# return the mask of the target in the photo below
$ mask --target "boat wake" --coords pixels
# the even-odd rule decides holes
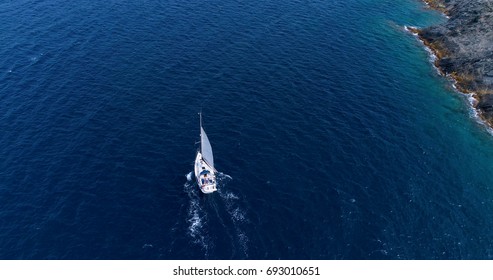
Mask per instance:
[[[221,227],[229,233],[227,233],[232,243],[230,248],[240,248],[240,258],[248,258],[248,244],[249,240],[244,229],[249,222],[247,218],[246,212],[241,205],[241,200],[239,195],[233,191],[227,188],[228,183],[232,180],[232,176],[219,172],[216,177],[219,196],[211,195],[206,195],[210,200],[205,200],[193,179],[193,173],[191,172],[186,175],[187,181],[184,185],[184,190],[189,199],[189,203],[187,211],[187,234],[191,239],[193,243],[199,245],[204,252],[206,259],[216,246],[214,239],[210,234],[209,224],[214,223],[214,220],[220,221]]]
[[[230,217],[234,226],[235,235],[238,237],[238,242],[246,259],[248,256],[248,238],[245,232],[242,228],[249,222],[246,217],[246,213],[241,206],[239,196],[232,191],[226,188],[227,183],[231,181],[232,177],[226,174],[222,173],[218,173],[218,182],[220,187],[218,187],[218,192],[221,198],[225,205],[226,210]]]
[[[192,179],[192,171],[186,175],[187,181],[184,185],[184,192],[188,194],[189,200],[187,222],[188,224],[187,233],[191,238],[193,243],[198,244],[204,251],[206,257],[208,256],[213,244],[212,243],[210,237],[206,231],[207,215],[200,204],[200,198],[195,183]]]

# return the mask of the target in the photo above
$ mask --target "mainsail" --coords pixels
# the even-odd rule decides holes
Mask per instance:
[[[214,168],[213,158],[213,154],[211,145],[207,136],[203,128],[201,126],[201,151],[203,159],[213,168]]]

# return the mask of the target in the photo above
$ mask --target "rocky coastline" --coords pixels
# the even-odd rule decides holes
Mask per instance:
[[[430,48],[436,57],[435,65],[443,75],[448,76],[454,79],[456,88],[463,93],[471,94],[476,101],[473,105],[478,112],[478,115],[493,129],[493,0],[423,0],[429,7],[440,11],[447,15],[448,20],[442,24],[421,29],[415,28],[407,28],[412,32],[418,35],[425,45]]]

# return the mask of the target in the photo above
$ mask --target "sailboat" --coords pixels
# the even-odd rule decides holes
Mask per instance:
[[[214,167],[213,154],[211,145],[209,140],[202,126],[202,116],[199,112],[200,118],[200,147],[197,153],[195,161],[194,170],[195,176],[199,187],[201,191],[205,194],[215,192],[217,183],[216,180],[216,175],[217,171]]]

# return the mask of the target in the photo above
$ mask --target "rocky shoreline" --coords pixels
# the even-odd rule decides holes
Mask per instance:
[[[423,0],[429,7],[440,11],[448,16],[448,20],[442,24],[422,29],[414,28],[407,29],[418,35],[425,45],[430,48],[436,57],[435,64],[442,74],[453,78],[457,89],[461,92],[471,94],[476,101],[474,105],[480,116],[489,126],[493,128],[493,0]]]

